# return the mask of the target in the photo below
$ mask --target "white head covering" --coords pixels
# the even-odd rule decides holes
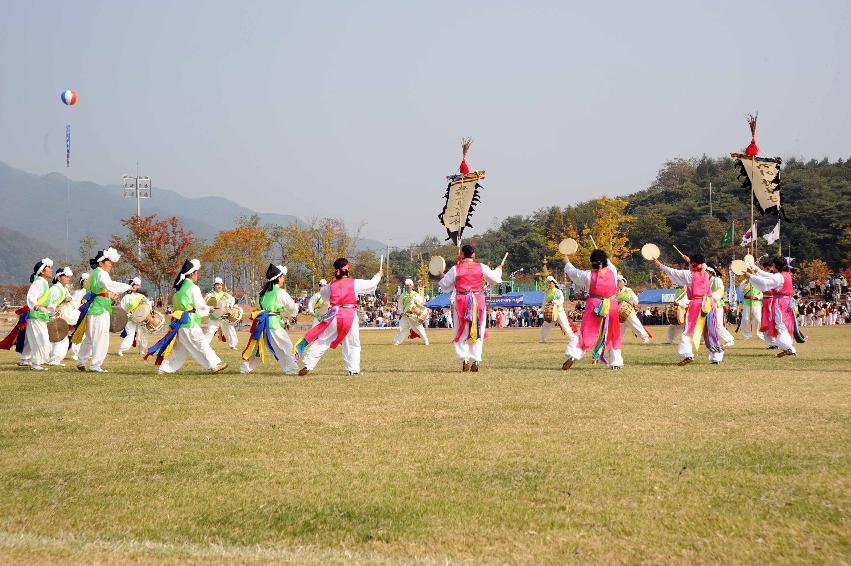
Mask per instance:
[[[80,284],[83,285],[85,281],[86,281],[89,279],[90,275],[88,272],[83,272],[80,276]]]
[[[200,260],[193,258],[185,261],[177,278],[173,286],[176,288],[187,278],[187,276],[199,270],[201,265]]]
[[[413,281],[411,279],[407,279],[404,281],[404,285],[407,286],[409,285],[412,286],[414,285]]]
[[[96,258],[96,262],[100,263],[101,261],[109,260],[113,262],[117,262],[121,257],[117,250],[112,247],[109,247],[99,252]]]
[[[50,258],[43,258],[40,262],[35,272],[35,276],[40,275],[43,270],[47,267],[52,267],[54,263]]]
[[[220,277],[215,277],[214,280],[214,285],[217,284],[223,284],[223,279]]]
[[[70,267],[66,266],[61,269],[55,272],[53,277],[54,283],[57,283],[60,276],[65,276],[69,277],[73,276],[73,272]]]
[[[713,275],[717,275],[715,269],[705,264],[704,263],[704,267],[705,271],[712,273]]]
[[[138,286],[141,286],[141,281],[140,277],[137,276],[130,280],[130,284]]]
[[[552,276],[548,276],[546,279],[547,282],[552,282],[557,283],[557,280]]]
[[[276,280],[280,277],[286,275],[288,270],[286,266],[269,264],[270,266],[267,270],[267,281],[271,282]]]
[[[321,287],[325,286],[328,284],[326,279],[322,278],[321,280],[320,278],[319,285]]]
[[[619,274],[618,273],[617,280],[619,281],[623,281],[625,284],[625,286],[628,282],[626,278],[623,275]]]

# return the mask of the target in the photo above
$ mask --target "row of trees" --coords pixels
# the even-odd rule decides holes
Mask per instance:
[[[720,266],[747,252],[737,244],[750,223],[750,193],[742,188],[732,159],[703,157],[699,159],[676,159],[666,163],[648,188],[623,198],[603,197],[574,205],[544,207],[529,215],[510,216],[489,230],[464,239],[476,245],[479,258],[493,265],[509,252],[508,270],[521,283],[560,273],[562,262],[557,246],[564,237],[574,237],[581,246],[573,261],[585,267],[594,244],[606,251],[635,287],[670,284],[636,253],[645,242],[654,242],[663,250],[663,260],[677,262],[674,244],[688,254],[698,250]],[[296,289],[315,288],[318,278],[331,276],[334,258],[350,256],[355,276],[368,277],[377,271],[380,257],[374,252],[357,249],[361,226],[351,232],[340,218],[313,218],[305,224],[261,225],[257,215],[237,219],[236,228],[219,232],[210,242],[200,241],[184,228],[178,218],[132,217],[122,221],[128,232],[111,242],[127,259],[116,266],[116,277],[140,273],[164,296],[185,257],[201,257],[207,265],[206,274],[223,276],[228,287],[251,295],[257,291],[269,262],[287,264],[290,285]],[[758,252],[795,257],[800,283],[823,282],[834,272],[843,271],[851,281],[851,222],[847,219],[851,200],[851,161],[803,161],[791,159],[782,167],[783,192],[788,214],[794,221],[782,224],[780,242],[768,248],[762,240]],[[411,276],[422,282],[428,281],[427,261],[434,255],[442,255],[452,265],[458,250],[448,242],[430,236],[411,246],[391,249],[385,268],[388,292],[394,290],[398,280]],[[94,241],[83,239],[81,257],[92,257]],[[759,220],[759,233],[766,233],[774,226],[776,218]],[[734,243],[722,245],[722,238],[732,224],[736,226]],[[713,188],[710,214],[709,183]],[[135,246],[141,241],[141,255]]]

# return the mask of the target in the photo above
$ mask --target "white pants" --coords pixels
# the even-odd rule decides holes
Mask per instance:
[[[309,346],[302,359],[304,367],[310,370],[314,369],[324,353],[328,350],[330,346],[337,338],[337,325],[336,320],[332,320],[330,324],[316,340]],[[360,372],[360,366],[361,346],[359,338],[359,324],[356,316],[350,330],[340,345],[342,349],[342,358],[345,369],[350,372]]]
[[[91,358],[91,367],[102,369],[101,365],[105,359],[108,352],[109,345],[110,313],[107,311],[97,315],[88,315],[86,318],[86,324],[84,337],[81,343],[78,358],[78,365],[84,365],[87,360]]]
[[[164,373],[174,373],[180,369],[186,360],[187,354],[191,355],[199,365],[208,370],[220,364],[221,360],[211,348],[200,326],[191,327],[178,329],[177,336],[170,354],[161,364],[159,370]]]
[[[40,319],[28,318],[25,334],[26,341],[24,352],[31,360],[32,366],[43,366],[48,362],[50,355],[51,345],[47,328],[47,321]]]
[[[683,358],[693,358],[694,355],[692,336],[686,336],[686,330],[689,326],[689,312],[687,309],[684,327],[677,348],[677,353]],[[713,352],[707,349],[709,362],[721,362],[723,359],[724,352]]]
[[[467,343],[466,338],[462,337],[458,342],[453,342],[456,357],[461,360],[468,361],[472,360],[478,362],[482,361],[483,346],[487,317],[482,317],[480,321],[479,328],[478,339],[471,344]],[[454,307],[452,310],[453,328],[458,328],[460,324],[465,324],[463,321],[459,322]]]
[[[48,363],[52,365],[59,365],[64,359],[69,349],[70,339],[65,339],[51,344],[51,348]]]
[[[780,304],[776,304],[772,306],[775,310],[775,326],[778,334],[776,338],[771,339],[770,344],[775,345],[782,351],[790,351],[796,354],[796,350],[794,344],[794,340],[783,321]]]
[[[722,345],[732,344],[734,342],[734,338],[731,333],[727,330],[725,322],[726,322],[725,315],[723,307],[718,307],[716,310],[717,332],[719,340]]]
[[[125,327],[126,336],[123,338],[118,350],[120,354],[132,348],[134,338],[135,336],[137,349],[143,356],[148,347],[149,335],[144,325],[136,323],[132,321],[128,321]]]
[[[624,323],[621,323],[621,328],[627,327],[642,340],[643,343],[647,344],[651,338],[637,316],[638,315],[633,311]]]
[[[667,338],[664,344],[673,344],[677,332],[684,332],[684,326],[679,326],[669,325],[667,328]]]
[[[545,343],[547,336],[551,329],[558,327],[562,328],[564,331],[567,339],[570,340],[574,337],[574,333],[571,328],[564,310],[560,308],[558,311],[558,316],[556,321],[552,322],[544,322],[541,327],[539,343]]]
[[[579,344],[581,337],[581,329],[569,341],[565,353],[566,356],[575,360],[579,360],[582,358],[585,351],[579,348],[578,344]],[[623,367],[624,364],[621,349],[606,349],[604,355],[611,367]]]
[[[233,324],[221,319],[214,319],[210,318],[208,321],[206,331],[206,338],[208,343],[211,343],[215,336],[218,329],[221,328],[223,336],[225,337],[227,344],[231,348],[237,348],[238,340],[236,330]]]
[[[426,346],[429,342],[422,323],[416,322],[409,317],[404,315],[401,316],[399,326],[394,343],[397,345],[401,344],[409,334],[412,329],[423,341]]]
[[[298,372],[298,365],[292,357],[292,353],[293,345],[286,331],[283,328],[270,331],[270,339],[273,346],[278,357],[277,361],[284,373],[288,375],[296,375]],[[260,358],[256,356],[252,356],[248,361],[243,360],[240,372],[246,373],[255,369],[260,363]],[[274,360],[274,356],[268,351],[267,356]]]
[[[757,302],[750,305],[743,305],[741,328],[742,335],[747,340],[752,338],[754,333],[760,339],[764,339],[764,334],[759,330],[761,323],[762,302]]]

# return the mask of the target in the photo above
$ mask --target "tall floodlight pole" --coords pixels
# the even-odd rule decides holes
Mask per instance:
[[[123,175],[124,193],[124,198],[136,198],[136,212],[137,217],[141,218],[141,199],[151,198],[151,181],[149,177],[139,175],[139,167],[137,162],[137,172],[135,176]],[[141,258],[141,240],[137,237],[137,257]]]

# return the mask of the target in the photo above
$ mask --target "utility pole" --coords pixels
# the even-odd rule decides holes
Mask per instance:
[[[135,215],[141,218],[141,199],[146,198],[151,198],[151,181],[149,177],[140,176],[139,171],[139,162],[137,162],[137,170],[135,176],[123,175],[124,195],[125,198],[135,198],[137,206]],[[141,240],[137,238],[137,257],[141,258]]]

